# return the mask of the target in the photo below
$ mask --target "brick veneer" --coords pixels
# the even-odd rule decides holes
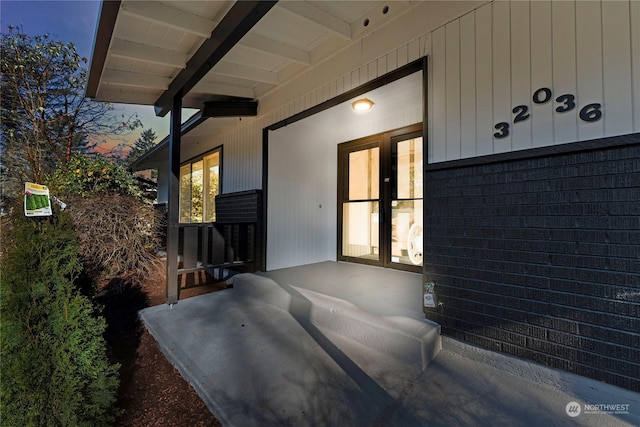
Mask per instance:
[[[435,309],[424,309],[427,317],[441,323],[443,333],[494,350],[504,352],[640,392],[640,133],[620,137],[428,166],[425,176],[425,280],[435,280],[438,300],[442,305]]]

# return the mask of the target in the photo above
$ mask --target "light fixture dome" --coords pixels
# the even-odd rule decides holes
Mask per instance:
[[[372,108],[374,104],[374,102],[367,98],[363,98],[357,100],[352,103],[352,108],[356,111],[364,111],[368,110]]]

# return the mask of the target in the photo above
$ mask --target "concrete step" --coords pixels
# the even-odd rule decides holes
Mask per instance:
[[[278,283],[266,277],[248,273],[234,276],[234,290],[244,295],[275,306],[290,313],[308,330],[316,328],[329,337],[335,334],[351,340],[407,365],[424,370],[442,348],[439,325],[426,319],[420,320],[404,316],[380,316],[369,313],[348,301],[299,287]]]

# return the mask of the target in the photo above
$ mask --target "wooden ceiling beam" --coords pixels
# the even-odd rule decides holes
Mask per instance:
[[[305,1],[286,1],[280,3],[279,6],[285,10],[309,21],[317,24],[323,27],[346,40],[351,40],[352,38],[351,25]]]
[[[171,82],[171,78],[151,74],[137,73],[111,69],[105,69],[102,78],[103,83],[108,84],[137,87],[147,89],[154,89],[167,90]]]
[[[277,73],[269,71],[225,61],[220,61],[211,71],[211,73],[253,81],[275,84],[279,81]]]
[[[166,5],[158,2],[140,1],[132,1],[128,2],[123,2],[121,6],[121,13],[135,18],[166,26],[205,38],[210,37],[212,31],[216,26],[216,22]]]
[[[309,52],[283,43],[250,33],[249,33],[240,41],[239,45],[252,49],[273,55],[298,63],[305,65],[309,65],[311,61]]]
[[[162,48],[129,41],[121,39],[113,39],[111,47],[111,55],[115,57],[173,67],[182,69],[186,68],[187,59],[187,54]]]

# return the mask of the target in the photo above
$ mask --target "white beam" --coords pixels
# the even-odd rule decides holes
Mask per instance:
[[[221,61],[209,72],[212,73],[217,74],[254,81],[277,84],[279,80],[277,73],[229,62]]]
[[[111,56],[133,60],[174,67],[182,69],[186,68],[187,54],[179,52],[120,39],[113,38],[110,50]]]
[[[111,69],[104,69],[102,77],[102,82],[108,84],[112,84],[137,87],[151,89],[167,90],[171,82],[171,78],[150,74],[136,73]]]
[[[201,81],[191,90],[190,94],[200,93],[210,95],[220,95],[254,99],[254,93],[253,89],[244,87]]]
[[[305,1],[280,1],[278,6],[300,17],[324,27],[337,35],[346,40],[351,40],[352,37],[350,24],[343,21],[334,16],[329,14]]]
[[[288,60],[306,65],[310,65],[310,57],[309,52],[288,45],[283,43],[260,36],[250,33],[243,37],[239,44],[245,47],[277,56]]]
[[[158,2],[142,1],[129,1],[121,3],[121,13],[154,23],[160,24],[205,38],[209,38],[217,23],[213,21],[163,4]]]

